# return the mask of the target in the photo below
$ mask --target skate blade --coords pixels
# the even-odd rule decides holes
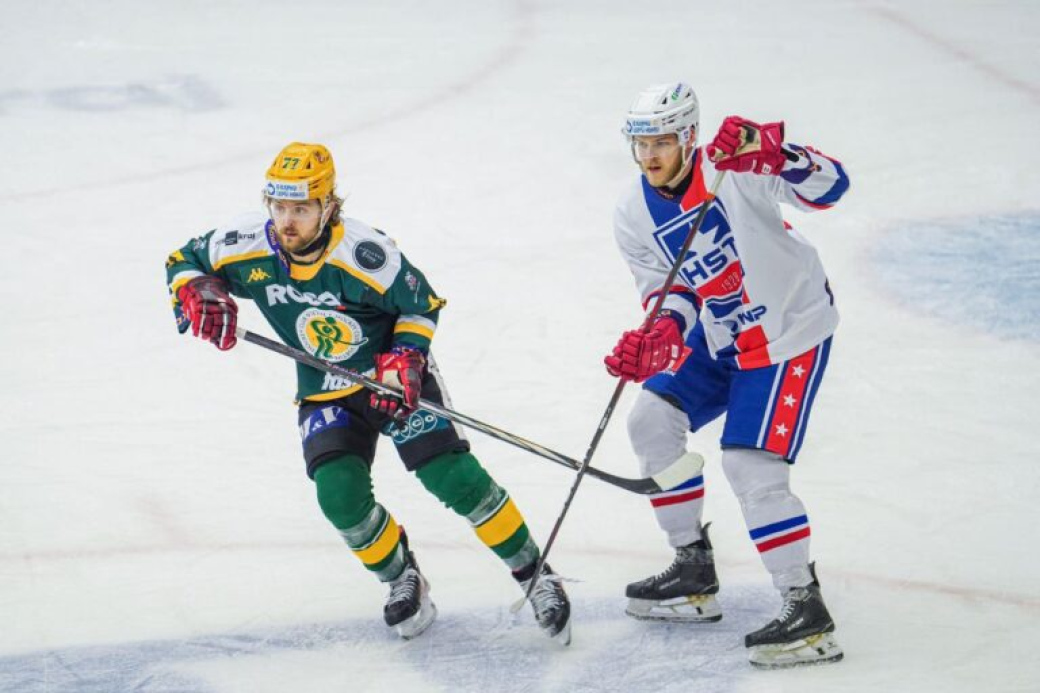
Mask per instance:
[[[435,605],[429,598],[424,596],[419,611],[412,617],[394,626],[400,637],[405,640],[410,640],[422,634],[434,621],[438,613]]]
[[[555,635],[549,634],[550,639],[555,643],[563,647],[569,646],[571,643],[571,623],[569,618],[564,627],[557,633]]]
[[[750,650],[749,661],[753,667],[764,669],[781,669],[802,666],[811,666],[836,662],[843,659],[844,653],[834,638],[832,633],[823,633],[785,644],[755,646]]]
[[[673,598],[665,600],[647,600],[630,598],[626,610],[626,614],[639,620],[654,621],[698,623],[699,622],[716,622],[722,619],[722,612],[715,595],[698,595]]]

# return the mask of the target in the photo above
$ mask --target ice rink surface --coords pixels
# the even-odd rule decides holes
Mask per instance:
[[[1038,341],[1040,5],[1030,0],[725,2],[458,0],[454,2],[102,2],[5,2],[0,74],[3,347],[0,374],[0,689],[6,692],[619,691],[780,692],[1040,690],[1040,564],[1038,546],[1040,345]],[[381,624],[382,590],[321,517],[300,459],[289,362],[245,343],[227,354],[175,333],[161,266],[168,252],[240,212],[258,208],[262,175],[274,154],[289,140],[323,141],[335,154],[347,213],[386,230],[449,300],[434,347],[457,409],[576,456],[582,455],[614,386],[600,364],[621,331],[636,326],[641,309],[610,232],[613,201],[636,172],[618,130],[625,107],[643,85],[679,78],[692,82],[701,98],[703,143],[727,114],[787,122],[787,137],[840,159],[852,177],[851,193],[831,212],[786,217],[819,248],[844,317],[793,482],[813,523],[813,553],[847,659],[834,667],[757,672],[746,664],[742,635],[774,617],[779,605],[719,467],[718,423],[690,438],[708,459],[706,518],[712,520],[725,618],[710,627],[651,626],[624,617],[623,585],[664,568],[672,557],[644,499],[587,478],[551,555],[574,600],[574,643],[560,652],[538,632],[529,613],[508,613],[518,591],[504,570],[462,522],[425,493],[384,444],[375,464],[377,495],[407,528],[442,615],[422,638],[402,643]],[[544,542],[573,478],[569,471],[474,433],[475,452],[520,505],[536,537]],[[626,476],[638,475],[623,429],[631,387],[595,458],[595,466]],[[251,305],[240,324],[270,334]]]

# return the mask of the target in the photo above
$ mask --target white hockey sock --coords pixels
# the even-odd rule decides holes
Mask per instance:
[[[632,446],[639,460],[642,477],[647,477],[662,471],[686,454],[686,436],[689,424],[686,415],[657,395],[642,389],[628,418],[628,431]],[[676,488],[663,493],[649,496],[658,524],[667,533],[669,544],[674,547],[684,546],[700,539],[704,489],[703,476],[699,466],[703,464],[698,455],[698,471]]]
[[[765,566],[772,576],[774,585],[780,590],[808,585],[813,581],[809,568],[809,546],[810,526],[804,505],[791,491],[789,485],[789,465],[777,455],[761,449],[725,449],[722,459],[723,468],[740,504],[750,536],[759,552]]]

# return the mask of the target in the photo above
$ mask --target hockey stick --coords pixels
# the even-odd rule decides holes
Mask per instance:
[[[579,470],[581,466],[578,461],[544,446],[430,401],[419,399],[420,408],[441,417],[476,430],[497,439],[574,470]],[[235,334],[238,338],[291,358],[299,362],[325,372],[342,377],[379,394],[400,396],[400,391],[357,372],[331,364],[292,347],[238,327]],[[586,465],[588,474],[605,482],[625,490],[642,495],[658,493],[677,486],[688,478],[686,463],[681,460],[664,471],[649,478],[639,479],[620,477]]]
[[[511,609],[515,614],[530,597],[536,586],[549,553],[584,475],[594,469],[589,465],[628,380],[621,378],[618,383],[597,428],[560,513],[536,564],[534,574],[523,598],[514,604]],[[718,171],[703,203],[691,226],[661,289],[653,308],[646,318],[641,328],[645,332],[650,326],[658,314],[675,280],[696,235],[715,199],[719,187],[727,171]]]

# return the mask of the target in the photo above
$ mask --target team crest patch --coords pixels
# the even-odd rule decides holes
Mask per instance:
[[[343,361],[353,356],[369,340],[364,335],[360,324],[351,317],[332,310],[308,309],[297,318],[296,327],[299,342],[308,353],[323,360],[334,362]]]
[[[372,241],[362,241],[355,246],[353,250],[353,257],[358,266],[368,271],[373,272],[378,271],[387,265],[387,254],[383,247]]]

